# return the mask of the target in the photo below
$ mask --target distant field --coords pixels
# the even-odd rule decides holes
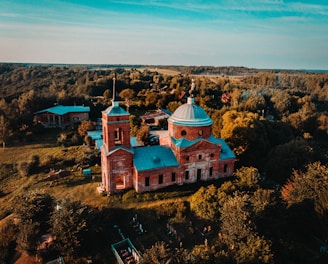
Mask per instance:
[[[141,72],[143,70],[148,70],[152,72],[155,72],[156,71],[161,74],[175,76],[173,75],[177,75],[181,73],[180,71],[171,70],[167,69],[155,68],[140,68]]]

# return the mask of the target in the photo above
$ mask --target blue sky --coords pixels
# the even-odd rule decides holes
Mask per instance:
[[[191,1],[181,0],[118,0],[114,1],[104,0],[15,0],[0,0],[0,61],[5,62],[68,63],[113,64],[142,64],[240,66],[260,68],[311,69],[328,69],[328,1],[311,1],[297,0],[293,1],[275,0],[195,0]]]

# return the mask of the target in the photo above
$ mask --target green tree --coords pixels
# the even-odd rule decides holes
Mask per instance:
[[[211,185],[207,187],[201,187],[196,193],[191,196],[190,203],[190,209],[199,217],[205,219],[213,220],[218,219],[219,215],[218,189],[213,185]]]
[[[17,230],[14,224],[13,223],[9,223],[4,225],[0,228],[0,238],[1,236],[0,243],[0,253],[1,251],[0,258],[0,263],[11,263],[11,261],[14,256],[16,244]]]
[[[64,200],[61,204],[62,208],[58,210],[54,211],[50,219],[51,232],[56,237],[55,244],[55,248],[65,255],[76,256],[79,252],[81,248],[84,236],[85,236],[88,229],[87,222],[88,208],[84,206],[79,202],[72,202],[68,200]]]
[[[54,198],[50,195],[42,191],[30,191],[32,192],[27,192],[22,196],[16,197],[16,206],[14,209],[14,211],[20,220],[18,225],[17,242],[17,247],[21,250],[31,253],[36,249],[36,243],[40,238],[41,234],[48,229],[48,222],[50,218],[50,215],[53,210],[54,206]]]
[[[27,252],[29,254],[33,254],[35,251],[37,246],[37,242],[40,238],[41,236],[40,223],[36,222],[34,222],[30,219],[28,220],[20,223],[18,227],[17,239],[16,241],[18,250]]]
[[[312,161],[313,157],[313,154],[311,150],[311,147],[307,141],[301,138],[297,138],[285,144],[279,145],[271,149],[268,154],[264,162],[266,164],[263,168],[269,177],[275,180],[279,183],[284,184],[287,179],[291,176],[293,169],[300,169],[304,167],[304,165]]]

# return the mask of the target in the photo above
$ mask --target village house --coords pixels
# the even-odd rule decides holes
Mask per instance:
[[[224,140],[213,136],[212,127],[213,122],[204,110],[194,102],[194,97],[188,97],[187,102],[179,107],[168,119],[168,130],[161,133],[159,140],[161,145],[136,147],[131,143],[129,113],[119,106],[114,96],[111,106],[102,112],[102,127],[103,143],[101,151],[102,182],[97,191],[103,191],[109,194],[128,189],[134,188],[138,193],[152,191],[172,185],[180,185],[202,181],[213,180],[233,175],[236,157]]]
[[[41,124],[47,128],[54,127],[63,128],[66,126],[86,120],[89,120],[90,107],[82,106],[70,106],[56,105],[56,106],[39,111],[35,113],[35,121]]]

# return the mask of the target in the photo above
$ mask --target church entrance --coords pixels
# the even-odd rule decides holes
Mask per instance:
[[[116,188],[115,186],[116,190],[121,190],[125,189],[125,187],[124,176],[120,175],[121,176],[116,176],[115,178]]]
[[[201,169],[197,169],[197,181],[201,180],[201,176],[202,170]]]

